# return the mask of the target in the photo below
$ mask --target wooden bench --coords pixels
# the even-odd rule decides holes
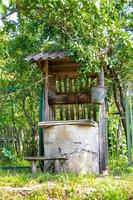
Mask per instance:
[[[25,157],[24,160],[26,160],[30,162],[31,164],[31,173],[34,174],[35,174],[37,169],[36,164],[37,161],[44,161],[53,160],[55,163],[55,171],[59,172],[60,170],[60,162],[58,161],[63,160],[64,160],[64,161],[69,159],[66,157],[49,157],[41,156],[39,157]]]

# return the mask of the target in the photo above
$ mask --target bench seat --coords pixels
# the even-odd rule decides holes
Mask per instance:
[[[60,164],[59,160],[65,160],[63,161],[68,160],[68,157],[49,157],[41,156],[39,157],[24,157],[24,160],[26,160],[30,162],[31,162],[31,173],[34,174],[35,174],[37,169],[36,164],[37,161],[44,161],[53,160],[55,163],[55,171],[59,172],[60,170]]]

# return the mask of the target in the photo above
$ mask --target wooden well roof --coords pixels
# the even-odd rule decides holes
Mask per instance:
[[[77,69],[79,65],[79,64],[72,59],[68,56],[67,51],[63,50],[57,50],[55,51],[46,51],[42,52],[34,53],[33,54],[26,57],[25,60],[28,61],[37,63],[38,66],[42,68],[41,69],[43,68],[45,62],[47,62],[49,70],[49,75],[56,75],[60,77],[66,76],[71,77],[77,77]],[[96,73],[91,73],[93,74],[88,74],[88,76],[93,77],[97,77],[98,74]]]
[[[67,56],[67,52],[63,50],[59,50],[55,51],[47,51],[43,52],[35,53],[31,55],[24,59],[27,61],[34,62],[38,64],[42,69],[46,63],[48,64],[49,74],[49,75],[66,76],[72,76],[77,75],[77,71],[78,63],[77,63]]]
[[[25,58],[26,61],[36,62],[37,61],[45,60],[50,59],[51,60],[52,59],[63,58],[67,57],[66,53],[67,55],[66,51],[62,50],[57,50],[59,51],[48,51],[35,53]]]

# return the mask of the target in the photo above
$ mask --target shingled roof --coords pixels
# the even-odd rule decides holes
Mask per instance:
[[[62,50],[57,50],[59,51],[47,51],[43,52],[35,53],[25,58],[26,61],[37,62],[35,61],[42,60],[52,59],[61,58],[65,58],[66,56],[66,52]]]

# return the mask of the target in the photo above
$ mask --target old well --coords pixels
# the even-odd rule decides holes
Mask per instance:
[[[104,89],[104,75],[102,67],[100,73],[88,73],[84,80],[78,78],[78,74],[77,70],[79,65],[69,57],[65,51],[49,51],[45,52],[37,53],[26,58],[27,61],[31,61],[37,63],[42,72],[43,84],[41,114],[39,125],[41,129],[40,140],[40,156],[55,157],[64,156],[68,158],[66,161],[60,161],[60,171],[66,171],[80,173],[86,173],[90,172],[94,173],[98,173],[105,169],[106,165],[105,134],[104,98],[100,91]],[[53,170],[52,160],[45,162],[45,169],[51,171]],[[97,98],[97,93],[92,90],[93,87],[97,89],[99,98]],[[92,95],[95,94],[95,100]]]

